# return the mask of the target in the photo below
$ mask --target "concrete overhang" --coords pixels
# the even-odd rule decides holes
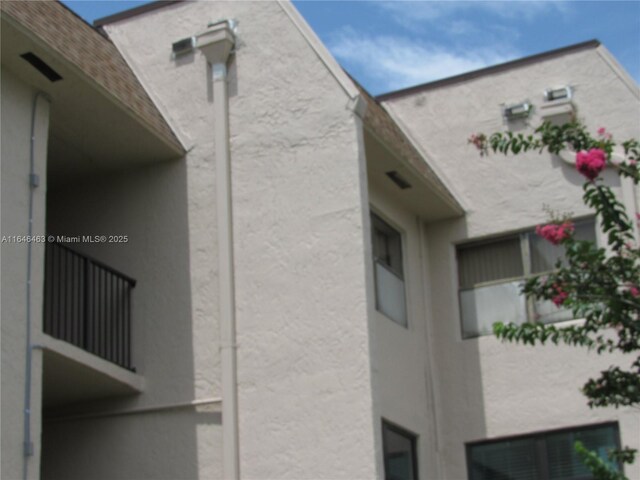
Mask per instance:
[[[46,414],[63,410],[67,407],[84,402],[95,401],[117,397],[125,397],[141,393],[144,389],[144,378],[135,373],[120,367],[64,341],[56,339],[46,334],[42,333],[37,341],[43,352],[43,409]]]
[[[49,182],[62,183],[84,175],[106,172],[136,165],[176,159],[184,156],[184,150],[164,119],[113,45],[105,38],[57,2],[2,2],[1,23],[1,53],[2,67],[36,89],[47,94],[51,101],[48,158]],[[36,56],[61,76],[61,80],[51,81],[21,56],[30,52]],[[60,33],[53,36],[41,24],[43,12],[57,15],[66,24],[57,26]],[[93,65],[85,58],[92,55],[102,58]],[[35,12],[36,18],[23,16]],[[69,52],[63,51],[67,44]],[[55,17],[50,21],[55,25]]]
[[[459,202],[442,181],[426,160],[383,107],[374,100],[363,88],[356,84],[366,105],[363,123],[368,180],[396,199],[408,210],[419,216],[422,220],[429,223],[464,215],[464,210]],[[409,184],[410,188],[401,188],[390,176],[391,171]]]
[[[418,171],[384,143],[372,132],[366,129],[364,134],[368,181],[378,187],[389,196],[396,199],[407,210],[418,216],[424,221],[429,223],[460,216],[463,212],[456,205],[446,201],[438,191],[431,179]],[[402,188],[391,178],[396,176],[410,184],[410,188]]]

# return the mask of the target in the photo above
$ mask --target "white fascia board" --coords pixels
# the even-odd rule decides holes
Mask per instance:
[[[640,99],[640,89],[634,80],[624,68],[619,63],[616,59],[602,43],[596,50],[601,57],[628,88],[637,99]]]
[[[313,50],[342,88],[350,99],[354,99],[361,94],[353,82],[344,71],[322,42],[290,1],[284,0],[279,0],[277,2],[303,36]]]
[[[402,120],[398,114],[394,111],[392,101],[384,101],[380,104],[389,114],[398,127],[422,158],[424,162],[428,165],[440,181],[459,205],[452,205],[450,201],[443,197],[445,201],[458,211],[461,207],[463,213],[470,211],[469,205],[463,196],[457,192],[454,184],[444,173],[436,162],[430,160],[433,156],[419,143],[413,135],[411,130]]]

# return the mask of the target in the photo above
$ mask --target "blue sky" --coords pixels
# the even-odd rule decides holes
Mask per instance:
[[[373,94],[379,94],[454,75],[595,38],[601,41],[640,84],[640,0],[623,1],[312,1],[294,1],[296,7],[344,68]],[[142,1],[77,1],[62,1],[90,23],[95,19],[146,3]]]

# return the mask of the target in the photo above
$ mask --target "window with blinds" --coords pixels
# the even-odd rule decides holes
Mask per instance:
[[[462,322],[463,338],[470,338],[492,333],[492,325],[497,322],[520,324],[534,319],[544,323],[550,323],[571,319],[571,311],[559,309],[550,301],[528,302],[520,292],[525,280],[529,276],[551,271],[556,268],[557,261],[566,261],[563,247],[554,245],[536,235],[532,230],[487,241],[470,243],[458,246],[457,253],[459,288],[459,297]],[[579,240],[595,241],[595,222],[591,219],[575,222],[574,237]]]
[[[402,254],[402,237],[400,233],[375,214],[371,214],[372,233],[372,243],[374,267],[376,300],[376,309],[398,324],[407,327],[407,320],[403,261]]]
[[[540,433],[503,440],[467,444],[467,461],[470,480],[508,479],[513,480],[535,480],[541,478],[552,480],[589,480],[593,478],[575,450],[575,442],[580,440],[587,449],[595,452],[616,471],[621,467],[608,459],[608,453],[612,450],[619,448],[619,438],[618,425],[614,423],[591,426],[551,432]]]

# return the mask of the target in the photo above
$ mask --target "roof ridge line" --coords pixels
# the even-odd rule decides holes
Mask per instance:
[[[383,101],[408,95],[422,91],[440,87],[466,80],[473,79],[484,75],[522,66],[549,58],[567,53],[590,48],[596,48],[602,44],[598,39],[592,39],[587,41],[523,57],[513,60],[445,78],[412,86],[394,91],[378,95],[374,98],[378,101]]]

